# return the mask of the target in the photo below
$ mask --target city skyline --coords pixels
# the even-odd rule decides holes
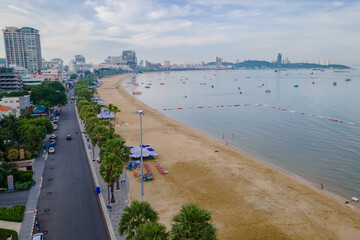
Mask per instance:
[[[188,1],[116,1],[80,0],[56,2],[49,2],[41,0],[27,1],[18,1],[0,0],[2,4],[0,24],[1,29],[11,26],[18,27],[32,27],[40,31],[43,58],[48,59],[59,57],[63,59],[66,64],[78,54],[86,56],[87,62],[98,63],[103,62],[106,57],[121,55],[123,50],[135,50],[138,59],[164,63],[165,59],[176,64],[188,62],[214,62],[217,55],[225,61],[261,60],[274,61],[280,52],[292,62],[308,61],[316,63],[323,58],[333,63],[355,65],[360,64],[360,57],[353,52],[359,52],[360,48],[357,43],[360,39],[359,27],[360,23],[360,3],[356,1],[303,1],[299,2],[289,1],[243,1],[236,3],[229,1],[202,0]],[[0,57],[5,57],[4,38],[0,37]]]

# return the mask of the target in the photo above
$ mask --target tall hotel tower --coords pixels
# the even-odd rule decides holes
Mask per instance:
[[[42,60],[40,40],[39,30],[29,27],[24,27],[19,29],[15,27],[7,27],[3,30],[7,65],[14,64],[18,66],[25,67],[29,73],[37,73],[42,67]]]

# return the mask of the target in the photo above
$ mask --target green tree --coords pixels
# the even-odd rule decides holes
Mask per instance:
[[[3,130],[2,133],[5,141],[6,140],[17,141],[19,138],[18,129],[20,125],[20,121],[19,120],[16,116],[12,115],[8,115],[3,117],[0,122],[0,125]]]
[[[130,148],[125,145],[126,141],[119,137],[117,138],[108,139],[107,141],[102,147],[99,154],[100,158],[101,159],[107,155],[111,153],[114,153],[119,159],[124,166],[130,159]],[[119,189],[119,183],[120,175],[118,179],[116,179],[117,184],[116,185],[116,189]]]
[[[46,129],[46,133],[49,134],[53,132],[53,127],[50,120],[44,117],[39,117],[41,118],[26,119],[22,119],[21,122],[22,126],[24,124],[32,124],[36,126],[42,126]]]
[[[114,130],[110,128],[108,128],[102,125],[96,125],[93,130],[90,134],[90,138],[93,146],[97,145],[101,148],[104,143],[106,143],[107,140],[112,138],[114,134]]]
[[[114,191],[113,184],[114,182],[121,174],[123,166],[119,159],[115,154],[111,153],[110,154],[104,157],[101,162],[99,172],[104,181],[108,184],[108,189],[110,184],[111,188],[111,201],[110,199],[109,190],[108,193],[108,202],[115,202],[114,195]]]
[[[65,93],[66,90],[62,83],[61,83],[57,81],[50,81],[48,82],[44,82],[44,85],[48,87],[52,88],[58,91]]]
[[[179,213],[173,217],[173,221],[171,233],[172,240],[184,239],[205,240],[212,240],[216,239],[216,230],[211,220],[212,220],[210,212],[201,208],[197,204],[192,203],[182,206]]]
[[[33,152],[39,150],[42,145],[42,142],[46,135],[46,130],[44,126],[38,126],[31,124],[23,124],[19,129],[20,134],[21,132],[21,136],[19,142],[19,143],[24,146],[26,150]]]
[[[70,75],[70,79],[74,80],[75,79],[77,78],[77,74],[75,73],[71,73]]]
[[[116,117],[116,113],[121,112],[118,107],[112,104],[110,104],[106,107],[109,112],[113,112],[114,114],[115,115],[113,121],[114,119],[114,123],[113,125],[115,126]]]
[[[7,157],[10,161],[14,161],[14,160],[18,159],[19,155],[19,151],[16,149],[10,149],[8,152]]]
[[[145,201],[141,202],[136,200],[131,202],[130,206],[126,206],[124,209],[124,212],[121,217],[118,227],[119,233],[121,236],[126,234],[127,236],[126,240],[129,240],[133,238],[136,234],[135,229],[142,224],[143,224],[150,221],[154,222],[158,220],[158,216],[157,212],[152,209],[150,204],[149,203]]]
[[[136,240],[167,240],[169,236],[169,235],[166,231],[166,227],[158,222],[154,222],[150,221],[140,225],[135,229],[136,235],[131,239]]]

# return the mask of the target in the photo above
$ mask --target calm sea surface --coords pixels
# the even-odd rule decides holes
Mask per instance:
[[[228,71],[199,71],[165,72],[138,75],[125,83],[126,89],[131,93],[137,91],[142,92],[138,99],[176,120],[201,131],[209,135],[252,155],[300,177],[318,186],[323,183],[326,189],[348,199],[354,196],[360,198],[360,71],[354,70],[343,72],[336,72],[332,70],[319,71],[309,70],[291,70],[275,72],[271,70],[230,70]],[[348,77],[352,81],[345,81]],[[332,82],[338,83],[335,87]],[[347,123],[356,123],[356,126]]]

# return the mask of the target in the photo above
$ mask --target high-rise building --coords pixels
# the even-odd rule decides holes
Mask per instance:
[[[276,68],[281,68],[282,66],[282,54],[280,53],[278,53],[276,64]]]
[[[40,37],[39,30],[29,27],[18,28],[14,27],[7,27],[3,31],[7,64],[7,65],[14,64],[18,66],[24,67],[28,69],[29,73],[35,73],[42,69],[42,59],[41,52]]]
[[[217,68],[221,68],[222,66],[222,59],[218,57],[216,57],[216,66]]]
[[[168,60],[166,61],[164,61],[164,67],[168,68],[172,65],[170,65],[170,61]]]
[[[131,50],[125,50],[127,51],[123,51],[122,58],[125,62],[126,60],[126,64],[130,66],[130,68],[135,69],[137,65],[137,60],[136,56],[135,51]]]
[[[6,58],[0,58],[0,67],[6,67]]]
[[[75,55],[75,63],[85,64],[86,63],[85,58],[84,56],[80,55]]]

